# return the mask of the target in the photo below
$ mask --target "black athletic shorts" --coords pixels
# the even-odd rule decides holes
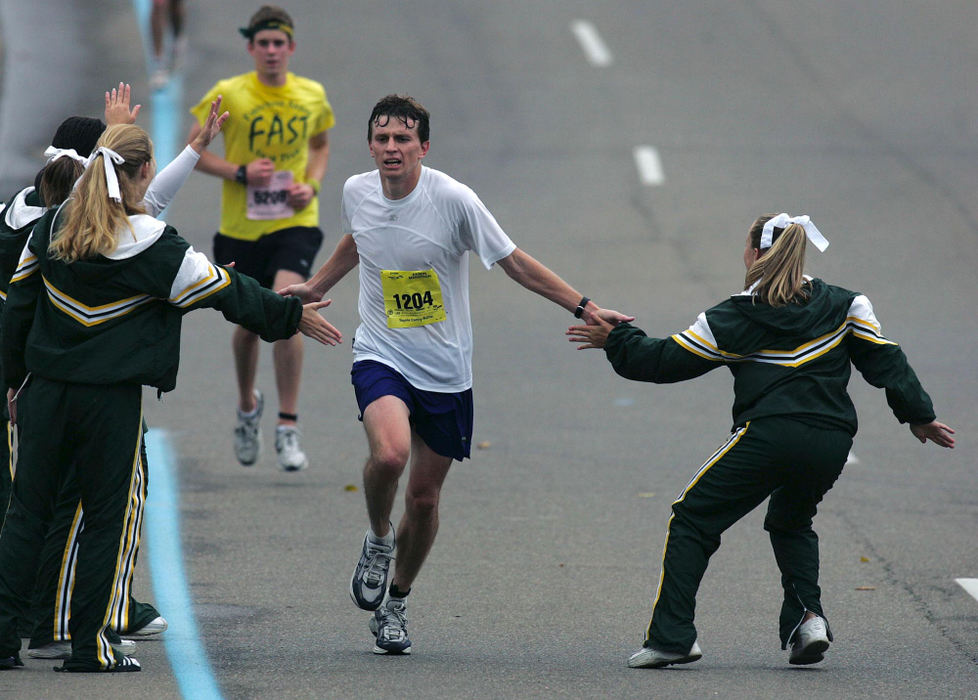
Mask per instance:
[[[224,265],[234,261],[236,271],[254,278],[264,287],[271,288],[278,270],[287,270],[300,274],[305,280],[310,276],[311,266],[323,242],[323,235],[320,229],[315,227],[292,227],[266,234],[254,242],[229,237],[218,232],[214,235],[213,248],[215,262]]]

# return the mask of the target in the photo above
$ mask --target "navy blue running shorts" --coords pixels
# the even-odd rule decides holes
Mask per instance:
[[[354,362],[351,374],[362,421],[363,413],[368,405],[382,396],[392,395],[402,399],[409,409],[411,426],[429,448],[438,454],[460,461],[469,456],[473,429],[473,402],[471,389],[455,393],[449,393],[426,391],[415,388],[396,370],[382,363],[371,360]]]

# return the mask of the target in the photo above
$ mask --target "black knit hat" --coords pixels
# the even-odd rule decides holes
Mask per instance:
[[[62,122],[58,128],[52,140],[51,145],[57,148],[67,149],[72,148],[81,156],[88,157],[94,148],[99,138],[107,127],[100,119],[78,116],[72,116]]]

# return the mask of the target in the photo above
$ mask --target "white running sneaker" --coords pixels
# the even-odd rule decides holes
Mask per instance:
[[[149,78],[149,85],[152,91],[159,91],[166,87],[170,80],[171,76],[170,72],[166,67],[160,66],[152,72]]]
[[[360,557],[350,584],[350,595],[357,606],[365,610],[377,610],[381,605],[387,591],[390,563],[394,559],[395,541],[393,536],[389,545],[372,541],[369,529],[364,538]]]
[[[132,637],[145,637],[158,635],[165,631],[168,627],[168,623],[162,616],[158,616],[142,627],[125,635],[127,638]]]
[[[644,647],[630,656],[628,660],[628,666],[632,668],[660,668],[674,664],[683,664],[697,661],[702,657],[702,653],[696,641],[686,653],[660,651],[649,647]]]
[[[254,392],[256,403],[256,408],[252,415],[246,415],[238,408],[237,413],[237,424],[234,430],[234,448],[237,459],[244,466],[254,465],[261,451],[261,436],[259,430],[259,425],[263,410],[263,394],[255,388]]]
[[[285,471],[290,472],[302,470],[308,466],[308,460],[300,445],[301,432],[297,426],[291,425],[281,425],[276,428],[275,446],[280,467]]]
[[[795,665],[805,665],[817,663],[823,660],[824,654],[830,644],[826,622],[822,617],[817,616],[802,623],[792,636],[789,663]]]
[[[376,636],[375,645],[373,649],[373,654],[407,655],[411,653],[411,643],[407,635],[406,604],[404,599],[388,598],[380,608],[375,611],[369,622],[370,631]]]
[[[27,651],[27,656],[31,658],[40,659],[57,659],[66,660],[70,658],[72,653],[71,645],[71,641],[55,641],[41,647],[34,648]],[[122,639],[117,642],[112,642],[111,645],[114,651],[123,656],[127,656],[135,652],[136,648],[136,642],[126,639]]]

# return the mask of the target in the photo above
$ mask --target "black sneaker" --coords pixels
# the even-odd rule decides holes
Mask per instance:
[[[71,661],[66,661],[64,665],[52,669],[59,672],[90,673],[106,673],[137,672],[141,671],[140,663],[134,657],[128,656],[121,656],[114,665],[108,668],[103,668],[98,666],[76,665],[70,665]]]
[[[411,643],[407,635],[406,605],[404,599],[390,598],[375,612],[369,623],[370,630],[376,637],[373,653],[378,654],[407,655],[411,653]]]
[[[393,553],[396,546],[394,541],[389,545],[372,542],[368,532],[363,541],[361,555],[350,583],[350,595],[356,605],[362,609],[371,611],[379,609],[387,589],[390,562],[394,559]]]
[[[0,657],[0,670],[8,670],[24,666],[24,664],[20,658],[19,653],[15,653],[14,655],[7,657]]]

